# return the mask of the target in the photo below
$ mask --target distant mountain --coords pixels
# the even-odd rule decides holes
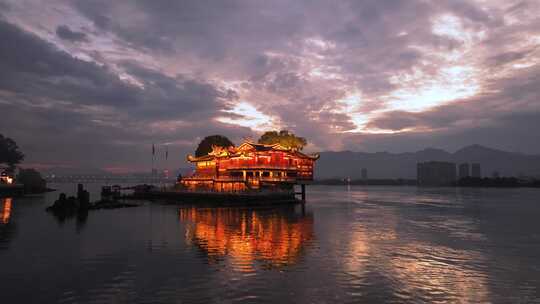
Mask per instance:
[[[84,167],[86,168],[74,167],[75,168],[67,167],[51,167],[53,168],[39,169],[41,174],[48,175],[66,176],[73,175],[110,175],[110,173],[104,170],[97,168],[92,168]]]
[[[345,177],[360,178],[362,168],[368,169],[368,178],[416,178],[416,163],[426,161],[448,161],[458,163],[480,163],[483,176],[490,176],[495,170],[503,176],[540,176],[540,155],[527,155],[519,153],[502,151],[478,145],[471,145],[452,153],[439,149],[427,148],[417,152],[398,153],[380,152],[373,153],[345,151],[341,152],[321,152],[321,156],[316,165],[316,178],[341,178]]]

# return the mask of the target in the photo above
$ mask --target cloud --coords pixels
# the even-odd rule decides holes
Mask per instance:
[[[11,8],[11,6],[7,3],[3,1],[0,1],[0,17],[2,16],[4,12],[9,12]]]
[[[274,1],[270,3],[245,1],[210,2],[202,1],[156,1],[52,0],[46,8],[36,2],[8,1],[9,8],[0,27],[0,38],[11,43],[0,45],[0,95],[3,108],[8,107],[13,115],[35,120],[37,125],[43,122],[31,113],[49,113],[52,126],[71,112],[80,122],[64,120],[74,144],[84,146],[79,137],[93,138],[103,146],[103,163],[112,161],[105,151],[118,151],[117,147],[136,150],[154,140],[181,143],[194,142],[207,133],[222,133],[238,140],[245,136],[256,137],[261,127],[286,128],[308,138],[313,150],[365,149],[414,150],[441,144],[450,149],[484,140],[496,146],[538,151],[535,145],[516,145],[516,137],[503,130],[524,131],[523,122],[533,124],[538,108],[540,26],[535,14],[539,7],[537,1],[419,1],[413,0],[321,1]],[[31,131],[43,138],[55,135],[53,126]],[[141,163],[143,152],[123,159]],[[14,122],[7,128],[13,132],[20,123]],[[20,134],[29,145],[33,136]],[[535,134],[522,134],[532,140]]]
[[[400,148],[423,144],[428,145],[436,145],[449,149],[455,149],[461,145],[466,145],[478,143],[498,148],[519,151],[540,152],[539,138],[536,133],[526,131],[540,128],[540,106],[538,90],[540,83],[540,68],[530,68],[527,72],[512,77],[499,79],[487,85],[491,93],[487,93],[468,99],[437,107],[424,112],[389,111],[382,114],[368,123],[369,128],[402,132],[388,135],[375,135],[365,134],[359,135],[352,141],[367,148],[373,144],[386,146],[394,144],[405,144]]]
[[[66,25],[61,25],[57,27],[56,32],[57,36],[62,39],[65,40],[72,42],[88,42],[88,39],[86,34],[82,32],[73,31]]]
[[[232,138],[246,135],[244,128],[226,126],[212,120],[222,107],[222,103],[235,97],[233,92],[216,87],[209,83],[182,76],[170,77],[127,61],[122,66],[135,77],[140,79],[141,86],[123,81],[107,67],[75,58],[38,38],[6,22],[0,21],[0,38],[16,43],[21,50],[12,48],[5,44],[0,45],[0,64],[5,72],[0,79],[0,102],[3,117],[1,125],[3,131],[14,135],[29,152],[29,161],[40,162],[61,159],[75,163],[82,158],[87,165],[98,166],[104,162],[128,161],[135,165],[145,146],[153,142],[177,142],[183,139],[187,142],[194,142],[201,130],[214,133],[226,129]],[[170,125],[171,121],[178,122],[167,132],[163,132],[162,125]],[[130,149],[135,155],[126,156]]]

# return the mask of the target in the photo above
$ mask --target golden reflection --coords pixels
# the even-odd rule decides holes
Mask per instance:
[[[10,215],[11,217],[12,202],[12,198],[5,198],[2,203],[2,206],[0,206],[0,222],[1,224],[5,224],[9,223]]]
[[[313,239],[313,216],[309,214],[297,214],[293,208],[274,210],[254,210],[231,208],[206,209],[196,208],[179,209],[180,220],[187,222],[186,239],[189,244],[193,244],[202,249],[208,256],[211,262],[229,258],[234,270],[241,271],[252,271],[256,261],[261,262],[266,266],[273,267],[294,264],[299,258],[306,243]]]
[[[399,218],[393,215],[385,214],[378,217],[377,221],[355,222],[346,228],[349,232],[346,245],[340,257],[343,269],[353,284],[364,284],[363,280],[369,279],[370,271],[376,269],[392,279],[394,288],[399,296],[412,297],[423,295],[431,302],[474,303],[484,303],[490,301],[490,293],[486,268],[488,263],[481,252],[450,247],[424,240],[409,240],[406,232],[399,231]],[[460,222],[454,222],[449,234],[460,228]],[[437,223],[437,227],[446,227],[444,223]],[[406,303],[411,298],[403,299]]]
[[[431,296],[444,295],[448,299],[466,303],[484,303],[489,302],[490,296],[486,274],[471,265],[485,265],[485,258],[479,253],[469,251],[454,249],[443,246],[431,246],[420,243],[410,244],[410,245],[402,249],[409,254],[399,254],[391,262],[392,268],[397,279],[403,283],[403,288],[408,290],[412,294],[419,291],[426,293]]]

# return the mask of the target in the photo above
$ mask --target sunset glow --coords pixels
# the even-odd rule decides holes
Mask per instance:
[[[234,115],[231,117],[217,117],[217,120],[224,123],[236,125],[250,128],[256,131],[262,131],[274,128],[279,127],[279,123],[276,119],[257,110],[254,106],[247,102],[241,102],[233,106],[232,110],[225,110],[224,112]]]
[[[540,152],[540,145],[526,127],[539,119],[540,32],[537,21],[540,2],[466,0],[461,5],[411,0],[399,5],[379,0],[369,4],[360,2],[318,3],[306,8],[300,3],[292,6],[287,3],[218,6],[204,3],[193,4],[190,9],[205,13],[200,19],[180,18],[187,11],[179,4],[166,9],[145,2],[113,1],[97,5],[93,0],[85,4],[53,0],[46,8],[33,1],[6,0],[6,9],[1,12],[1,33],[6,41],[18,41],[18,51],[5,45],[4,70],[10,81],[0,82],[0,104],[5,115],[0,123],[3,131],[18,135],[21,145],[45,147],[28,153],[28,162],[52,164],[61,160],[71,163],[79,162],[85,141],[96,142],[101,148],[94,158],[85,158],[88,167],[127,167],[142,163],[149,142],[167,142],[176,154],[188,154],[201,134],[225,134],[234,142],[241,142],[243,138],[257,138],[263,131],[286,129],[310,139],[306,148],[323,151],[336,149],[377,151],[383,148],[403,152],[405,148],[390,135],[426,140],[407,150],[446,143],[449,150],[473,143],[526,152]],[[66,139],[74,143],[63,156],[53,152],[53,147],[63,144],[55,136],[60,128],[66,133]],[[499,136],[506,130],[525,136],[532,145],[517,143],[511,137]],[[34,121],[31,125],[20,121]]]

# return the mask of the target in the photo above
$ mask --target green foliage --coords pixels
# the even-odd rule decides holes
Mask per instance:
[[[3,163],[8,164],[12,169],[17,164],[21,162],[24,158],[24,153],[20,152],[18,147],[15,141],[8,137],[4,137],[1,133],[0,136],[0,164]]]
[[[208,153],[212,151],[212,146],[216,146],[225,147],[234,146],[234,145],[227,137],[220,135],[211,135],[213,136],[208,136],[203,139],[199,144],[195,152],[195,156],[199,157],[202,156],[207,155]]]
[[[286,130],[282,130],[278,132],[276,131],[267,131],[259,138],[258,143],[265,144],[274,144],[278,143],[285,147],[292,148],[300,150],[307,144],[307,140],[302,137],[298,137],[292,133]]]

